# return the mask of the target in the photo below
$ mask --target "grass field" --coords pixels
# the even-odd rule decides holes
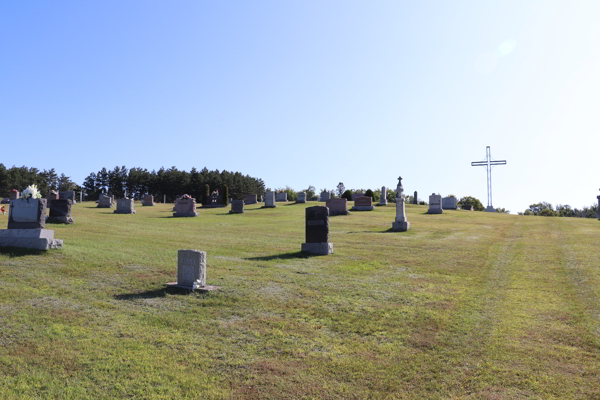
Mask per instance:
[[[478,212],[448,211],[442,215],[426,215],[426,206],[406,206],[411,229],[404,233],[389,232],[395,215],[395,205],[330,218],[330,240],[334,246],[334,255],[309,258],[298,251],[304,239],[304,205],[281,204],[273,210],[247,205],[245,215],[228,215],[226,209],[199,209],[199,218],[172,218],[171,204],[137,208],[137,215],[118,215],[87,202],[74,206],[75,226],[48,225],[65,244],[64,249],[45,253],[0,249],[0,399],[523,399],[600,399],[600,222],[593,219],[528,217]],[[163,284],[175,280],[177,249],[205,250],[208,258],[208,284],[222,286],[222,291],[204,294],[166,291]],[[7,215],[0,216],[0,227],[6,227]]]

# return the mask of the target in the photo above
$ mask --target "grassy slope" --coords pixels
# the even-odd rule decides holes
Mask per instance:
[[[405,233],[388,232],[395,215],[394,205],[331,218],[330,240],[334,245],[334,254],[326,257],[305,257],[298,251],[303,240],[304,205],[279,205],[275,210],[248,206],[244,215],[228,215],[226,209],[199,210],[199,218],[171,218],[171,206],[137,207],[137,215],[116,215],[87,203],[75,205],[76,226],[54,226],[57,238],[65,239],[65,250],[40,254],[24,251],[0,251],[0,399],[227,398],[426,399],[599,399],[600,224],[597,220],[531,217],[457,211],[427,216],[425,206],[407,206],[411,230]],[[225,287],[221,292],[206,294],[165,293],[163,283],[175,280],[177,249],[204,249],[208,256],[208,283]],[[0,216],[0,226],[6,226],[6,216]]]

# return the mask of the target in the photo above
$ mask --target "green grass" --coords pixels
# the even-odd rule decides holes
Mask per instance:
[[[199,218],[171,218],[171,204],[137,208],[137,215],[118,215],[89,203],[74,205],[75,226],[48,225],[65,244],[64,250],[40,252],[0,249],[0,399],[572,399],[600,399],[600,222],[588,219],[531,217],[451,210],[442,215],[426,215],[426,206],[406,206],[411,229],[404,233],[389,232],[395,215],[394,205],[330,218],[330,240],[334,246],[334,255],[311,258],[299,252],[303,237],[304,205],[280,205],[272,210],[247,205],[245,215],[228,215],[226,209],[199,209]],[[222,286],[223,290],[204,294],[166,291],[163,284],[175,280],[177,249],[205,250],[208,258],[208,284]],[[6,216],[0,216],[0,226],[6,226]]]

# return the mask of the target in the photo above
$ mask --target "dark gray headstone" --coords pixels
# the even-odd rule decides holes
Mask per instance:
[[[65,223],[69,224],[74,223],[74,219],[72,217],[72,201],[69,199],[58,199],[50,201],[50,211],[49,216],[46,222],[51,223]]]
[[[10,205],[8,225],[8,229],[44,229],[45,223],[45,217],[46,199],[30,199],[25,200],[19,199],[15,200],[11,200]]]
[[[231,202],[231,208],[230,213],[244,213],[244,201],[242,200],[235,200]]]
[[[414,191],[413,202],[411,203],[415,204],[418,204],[418,198],[417,191]]]
[[[313,206],[306,209],[305,215],[306,231],[305,229],[306,239],[306,243],[324,243],[328,242],[329,224],[329,211],[327,207],[323,206]]]

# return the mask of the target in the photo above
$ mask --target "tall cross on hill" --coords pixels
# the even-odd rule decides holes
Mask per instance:
[[[507,163],[506,160],[502,160],[492,161],[491,156],[490,146],[486,146],[486,161],[478,161],[470,163],[473,166],[486,166],[487,172],[487,207],[486,211],[490,211],[491,212],[495,211],[492,204],[492,189],[491,170],[492,166],[499,165],[504,165]]]

